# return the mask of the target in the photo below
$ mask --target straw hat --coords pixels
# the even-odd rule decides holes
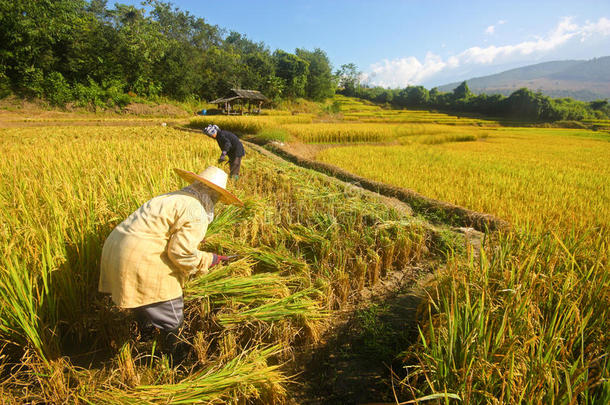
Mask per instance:
[[[192,172],[177,168],[174,168],[174,171],[185,180],[191,183],[197,181],[201,182],[221,194],[220,201],[226,204],[231,204],[241,206],[243,206],[243,202],[234,195],[225,189],[226,187],[228,176],[222,169],[211,165],[198,175]]]

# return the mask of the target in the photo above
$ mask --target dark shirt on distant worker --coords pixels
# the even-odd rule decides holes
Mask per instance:
[[[243,146],[240,140],[236,135],[229,131],[223,130],[217,131],[216,138],[215,138],[219,146],[223,153],[225,153],[232,159],[236,157],[241,157],[245,155],[245,151]]]

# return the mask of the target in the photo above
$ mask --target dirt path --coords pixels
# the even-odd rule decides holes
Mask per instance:
[[[353,298],[353,304],[350,308],[337,313],[330,327],[319,344],[299,354],[294,364],[295,382],[290,391],[290,404],[358,404],[386,402],[394,402],[396,398],[404,399],[398,389],[392,388],[392,378],[404,374],[403,363],[396,356],[417,340],[417,309],[422,300],[422,296],[416,283],[432,270],[413,267],[391,273],[371,290],[365,290]]]

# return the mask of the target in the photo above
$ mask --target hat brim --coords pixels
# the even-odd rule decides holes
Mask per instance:
[[[223,203],[228,204],[243,206],[244,205],[242,201],[234,195],[225,189],[192,172],[177,168],[174,168],[174,171],[182,178],[187,181],[191,183],[198,181],[216,191],[221,195],[220,199]]]

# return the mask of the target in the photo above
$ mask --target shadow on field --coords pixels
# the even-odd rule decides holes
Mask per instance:
[[[392,376],[400,378],[404,377],[404,366],[399,355],[417,340],[417,309],[422,299],[410,289],[402,289],[349,314],[346,321],[327,333],[330,337],[323,345],[307,355],[307,359],[297,360],[300,374],[296,378],[298,386],[293,391],[292,404],[358,404],[388,402],[395,403],[395,398],[392,383]],[[397,398],[401,399],[399,388],[395,387]]]

